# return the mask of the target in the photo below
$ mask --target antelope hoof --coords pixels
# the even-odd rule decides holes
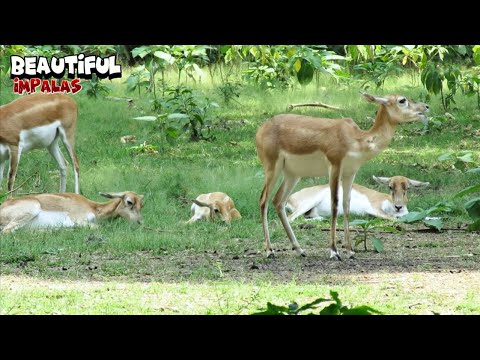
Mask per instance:
[[[271,250],[267,250],[266,253],[266,257],[269,258],[275,258],[275,254],[273,250],[273,249]]]
[[[331,250],[330,251],[330,259],[332,259],[333,257],[333,259],[341,261],[342,259],[337,251]]]
[[[306,257],[306,254],[304,250],[300,248],[292,248],[292,250],[295,250],[299,256],[300,255],[302,257]]]
[[[352,251],[347,251],[347,258],[350,259],[355,259],[355,253],[352,249]]]

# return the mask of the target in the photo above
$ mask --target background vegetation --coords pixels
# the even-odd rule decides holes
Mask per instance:
[[[394,285],[398,298],[378,298],[390,280],[381,275],[385,268],[379,269],[379,283],[357,285],[358,269],[344,277],[348,262],[329,272],[323,269],[304,279],[305,264],[288,252],[282,252],[274,263],[263,259],[263,239],[258,211],[258,201],[264,174],[255,153],[254,136],[259,125],[273,115],[286,112],[288,104],[321,101],[342,109],[299,108],[294,112],[322,117],[352,117],[364,130],[370,127],[377,108],[361,100],[360,90],[378,95],[396,93],[431,104],[431,120],[426,128],[419,122],[399,127],[390,148],[363,166],[355,182],[383,191],[370,177],[401,175],[431,183],[429,188],[410,192],[409,210],[416,215],[400,226],[401,231],[430,227],[436,232],[415,240],[415,244],[389,241],[393,235],[380,235],[381,228],[362,222],[358,228],[361,234],[383,239],[384,245],[359,253],[359,263],[375,259],[391,260],[414,255],[414,246],[451,257],[474,254],[453,268],[478,268],[479,241],[470,231],[479,229],[480,105],[480,46],[249,46],[245,45],[107,46],[0,46],[0,105],[13,100],[8,59],[11,54],[56,56],[82,52],[100,55],[117,54],[123,66],[122,79],[81,81],[84,91],[74,97],[80,107],[76,146],[81,166],[81,193],[94,200],[102,201],[97,192],[130,190],[145,194],[144,218],[149,230],[119,221],[105,223],[99,230],[77,229],[31,233],[23,230],[0,238],[0,271],[5,285],[0,287],[0,312],[5,313],[159,313],[249,313],[262,311],[267,301],[282,306],[293,300],[303,304],[320,297],[327,298],[332,287],[338,290],[342,301],[366,305],[385,313],[414,313],[424,311],[471,313],[480,310],[478,295],[467,291],[457,300],[440,300],[436,289],[414,293],[412,289]],[[188,227],[183,224],[190,216],[191,199],[204,192],[223,191],[232,196],[243,218],[231,225],[200,223]],[[44,149],[23,155],[16,183],[26,182],[17,195],[33,192],[53,192],[58,190],[58,169]],[[328,225],[328,221],[304,232],[294,225],[301,244],[305,244],[316,265],[327,263]],[[272,209],[269,215],[275,249],[289,247],[286,236]],[[446,229],[459,229],[457,242],[442,242]],[[295,189],[326,182],[324,178],[305,178]],[[431,299],[430,305],[409,308],[416,295]],[[423,224],[426,215],[441,216],[441,224]],[[430,270],[417,261],[408,272],[414,273]],[[24,279],[49,282],[53,287],[37,286]],[[244,270],[234,272],[236,258],[243,262]],[[280,260],[289,271],[275,272]],[[73,179],[69,171],[68,189],[72,191]],[[102,281],[91,288],[84,281]],[[122,301],[124,287],[130,290]],[[169,299],[159,296],[160,292],[168,293]],[[247,273],[261,270],[254,277]],[[423,277],[411,281],[423,283]],[[120,139],[129,134],[127,143]]]

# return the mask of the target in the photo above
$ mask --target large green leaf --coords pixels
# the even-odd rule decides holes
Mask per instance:
[[[142,58],[146,56],[149,52],[150,48],[149,50],[148,46],[143,46],[135,48],[131,51],[133,57],[134,57],[138,56]]]
[[[401,222],[408,223],[412,223],[417,221],[422,220],[427,216],[427,213],[424,211],[420,212],[410,212],[407,214],[399,218],[400,223]]]
[[[471,200],[466,203],[465,204],[465,208],[470,217],[476,221],[476,220],[480,219],[480,197]]]
[[[443,227],[443,223],[441,219],[430,219],[428,220],[424,220],[424,223],[427,227],[436,229],[437,231],[441,231],[441,230]]]
[[[454,196],[454,200],[456,198],[462,197],[468,194],[478,192],[480,191],[480,184],[476,185],[474,185],[464,189],[458,193]]]
[[[371,237],[370,240],[372,241],[375,251],[379,253],[383,251],[383,242],[379,239],[375,237]]]
[[[335,304],[331,304],[320,311],[319,315],[340,315],[340,308],[337,304],[333,303]]]
[[[448,152],[450,153],[446,153],[441,155],[437,158],[438,161],[442,161],[449,160],[453,159],[453,155],[452,157],[453,152]]]
[[[297,74],[297,78],[300,84],[302,85],[306,85],[312,81],[314,73],[314,69],[310,62],[306,61],[308,60],[303,59],[301,63],[301,67]]]
[[[163,60],[170,64],[173,64],[175,60],[175,58],[169,54],[162,51],[156,51],[155,53],[154,51],[154,56]]]
[[[458,157],[458,158],[464,162],[470,162],[468,163],[474,162],[473,155],[472,153],[466,153],[465,155]]]
[[[467,170],[466,173],[469,173],[480,174],[480,166],[479,168],[475,168]]]

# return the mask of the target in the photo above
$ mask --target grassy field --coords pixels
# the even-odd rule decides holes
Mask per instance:
[[[0,314],[82,313],[129,314],[173,313],[184,314],[249,314],[265,306],[267,301],[282,305],[294,300],[301,304],[328,295],[330,288],[338,291],[342,300],[352,304],[366,304],[388,314],[447,313],[480,313],[480,243],[478,234],[457,231],[404,233],[400,235],[382,234],[386,249],[381,253],[359,251],[357,260],[337,263],[328,260],[328,222],[318,223],[308,231],[294,227],[300,242],[307,249],[308,257],[300,260],[290,251],[280,251],[274,260],[264,259],[258,200],[263,184],[263,171],[256,156],[254,140],[256,130],[268,117],[285,112],[290,103],[321,101],[345,109],[341,111],[314,108],[301,108],[293,112],[323,117],[352,117],[364,130],[370,126],[377,107],[362,100],[357,86],[340,85],[326,79],[318,89],[315,85],[286,91],[267,91],[245,86],[238,101],[224,105],[210,81],[200,87],[221,105],[216,112],[215,141],[189,142],[187,135],[172,147],[167,143],[155,122],[134,121],[134,117],[152,114],[146,93],[126,94],[121,81],[113,83],[113,96],[133,96],[136,107],[130,109],[125,102],[89,98],[83,93],[74,97],[80,106],[76,147],[80,162],[81,193],[94,201],[103,201],[97,192],[134,191],[145,195],[144,220],[150,230],[120,220],[105,223],[97,230],[81,229],[34,232],[20,231],[0,238]],[[428,188],[409,191],[409,209],[426,208],[449,198],[461,189],[479,182],[479,176],[451,169],[452,162],[440,162],[436,158],[449,151],[471,150],[478,168],[480,161],[479,137],[475,134],[480,127],[480,114],[474,99],[457,95],[451,118],[422,136],[422,123],[409,124],[398,128],[389,149],[364,165],[357,175],[356,183],[383,191],[387,190],[373,183],[372,176],[402,175],[432,184]],[[233,198],[243,219],[230,225],[203,222],[188,227],[183,223],[190,218],[190,200],[199,194],[222,190]],[[56,164],[45,149],[22,155],[16,185],[28,180],[18,193],[57,192],[59,179]],[[426,93],[418,86],[413,87],[407,76],[387,83],[376,95],[398,93],[414,99],[425,99]],[[452,200],[453,212],[442,215],[447,228],[454,229],[470,221],[463,207],[464,200]],[[272,208],[269,215],[273,245],[277,249],[289,248],[289,242]],[[133,154],[128,148],[144,143],[158,146],[158,154]],[[432,116],[442,116],[444,112],[437,97],[429,101]],[[301,179],[295,190],[327,181],[322,178]],[[14,99],[9,86],[2,86],[0,105]],[[136,135],[136,143],[124,144],[119,140],[124,135]],[[423,225],[403,225],[405,230],[423,231]],[[73,190],[73,175],[69,167],[67,190]]]

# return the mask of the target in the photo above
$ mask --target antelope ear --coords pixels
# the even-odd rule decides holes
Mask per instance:
[[[124,194],[125,194],[124,192],[118,193],[107,193],[99,192],[99,196],[100,195],[107,198],[123,198]]]
[[[144,195],[138,195],[138,198],[139,196],[141,206],[143,207],[144,203]]]
[[[388,103],[388,99],[381,97],[373,96],[366,93],[362,93],[362,95],[366,101],[371,102],[373,102],[381,104],[386,104]]]
[[[390,180],[390,178],[386,177],[380,177],[372,176],[373,179],[378,183],[382,185],[387,185],[388,187]]]
[[[414,187],[425,187],[430,185],[430,183],[428,182],[422,182],[414,180],[408,179],[409,184]]]

